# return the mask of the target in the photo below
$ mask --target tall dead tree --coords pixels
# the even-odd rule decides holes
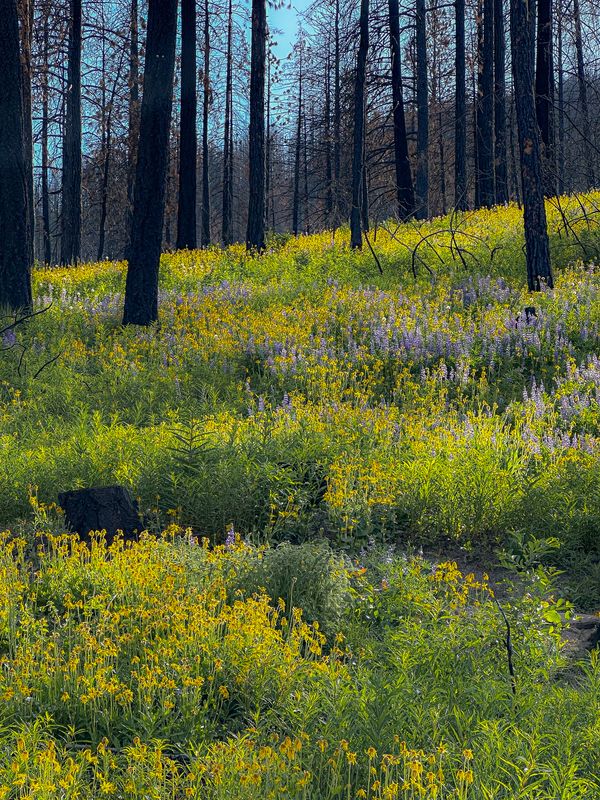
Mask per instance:
[[[365,95],[366,71],[369,41],[369,0],[361,0],[359,25],[360,33],[355,80],[354,106],[353,147],[352,174],[352,202],[350,218],[351,246],[354,250],[362,247],[361,214],[363,201],[362,192],[364,176],[364,151]]]
[[[494,189],[494,130],[493,126],[494,114],[494,0],[483,0],[483,37],[478,66],[479,72],[477,118],[477,175],[479,187],[479,205],[490,208],[495,202]]]
[[[397,210],[399,218],[404,220],[414,213],[415,205],[414,189],[410,164],[405,119],[401,64],[401,49],[399,23],[399,7],[398,0],[388,0],[390,36],[391,64],[392,94],[394,130],[394,153],[396,188]]]
[[[300,163],[301,159],[302,113],[303,109],[302,102],[303,62],[302,42],[300,42],[298,79],[298,101],[294,167],[294,181],[293,192],[292,215],[292,231],[296,237],[299,232],[299,216],[300,194]]]
[[[21,67],[17,0],[5,0],[0,17],[0,129],[0,308],[13,310],[28,309],[32,303],[30,268],[29,191],[30,180],[26,147],[23,97],[21,87],[22,72]]]
[[[504,0],[494,0],[494,109],[495,167],[495,202],[500,205],[508,202],[507,149],[506,122],[506,74],[504,8]]]
[[[149,325],[158,319],[158,282],[164,214],[173,90],[177,23],[177,0],[149,0],[146,48],[138,151],[125,297],[123,324]]]
[[[534,90],[535,4],[527,0],[510,0],[511,9],[510,22],[513,79],[520,153],[528,287],[530,291],[540,291],[544,286],[552,288],[553,284],[545,208],[542,172],[540,135],[536,116]]]
[[[20,0],[21,58],[25,148],[27,163],[27,172],[29,184],[28,189],[28,229],[30,233],[28,244],[29,250],[29,261],[32,265],[34,261],[34,195],[33,172],[33,142],[32,119],[32,46],[34,15],[34,0]]]
[[[112,123],[117,89],[120,81],[123,58],[121,59],[113,79],[113,84],[110,97],[106,97],[106,80],[102,84],[101,132],[103,161],[100,194],[100,215],[97,260],[102,260],[104,256],[106,233],[106,224],[108,209],[109,182],[112,144]],[[103,41],[103,64],[105,58]],[[103,74],[107,71],[103,65]]]
[[[583,141],[583,156],[586,167],[586,176],[588,187],[593,187],[595,183],[595,176],[590,135],[590,120],[584,59],[582,33],[580,4],[578,0],[573,0],[573,14],[575,33],[575,41],[577,61],[577,75],[579,112],[581,119],[580,123]]]
[[[417,158],[415,188],[416,198],[416,217],[421,218],[427,218],[429,209],[429,171],[428,167],[429,153],[429,118],[428,85],[427,43],[426,34],[426,9],[425,0],[416,0],[416,92],[417,114]]]
[[[232,173],[233,129],[232,84],[232,23],[233,17],[232,0],[229,0],[228,13],[226,69],[225,108],[223,150],[223,164],[222,225],[221,237],[224,245],[229,245],[232,240],[232,216],[233,196]]]
[[[553,18],[552,0],[537,0],[537,40],[535,86],[535,99],[536,115],[541,136],[542,154],[542,161],[544,169],[544,183],[546,195],[552,196],[556,194],[556,165],[554,155],[554,73],[552,39],[552,28]]]
[[[251,74],[250,89],[249,154],[249,203],[246,245],[248,249],[262,251],[265,246],[265,82],[267,29],[266,12],[266,0],[252,0]]]
[[[327,226],[331,224],[331,219],[334,206],[333,170],[331,140],[331,109],[330,42],[328,42],[327,56],[325,67],[325,89],[324,112],[325,142],[325,175],[326,189],[325,212],[325,222]]]
[[[196,125],[197,103],[196,62],[196,0],[181,0],[181,100],[179,158],[179,171],[178,180],[179,186],[176,247],[180,249],[195,249],[197,245],[196,223],[197,171],[197,129]]]
[[[50,225],[49,162],[49,28],[48,9],[46,6],[43,24],[41,83],[41,98],[41,140],[40,144],[41,154],[41,190],[43,259],[46,264],[50,264],[52,256]]]
[[[209,116],[211,97],[210,72],[210,17],[208,0],[204,1],[204,67],[202,76],[203,84],[203,111],[202,134],[202,204],[201,227],[201,241],[203,248],[211,244],[211,218],[210,195],[209,158]]]
[[[68,265],[77,263],[81,256],[81,191],[82,167],[81,77],[82,19],[82,0],[70,0],[69,10],[67,78],[66,97],[66,115],[63,142],[62,169],[61,247],[61,264]]]
[[[139,102],[139,39],[138,0],[131,0],[130,13],[130,37],[129,70],[128,82],[129,86],[128,125],[128,175],[127,192],[129,217],[133,208],[134,186],[137,155],[137,148],[139,132],[139,117],[140,113]]]
[[[467,111],[466,100],[465,31],[465,0],[455,0],[454,6],[455,14],[455,108],[455,186],[454,205],[457,210],[466,210],[468,206],[467,185],[467,148],[466,125]]]
[[[340,64],[341,54],[340,31],[340,0],[335,0],[334,29],[334,92],[333,125],[333,172],[334,194],[334,227],[339,224],[340,209],[341,179],[341,81]]]
[[[565,111],[564,88],[564,57],[563,36],[564,24],[563,1],[559,0],[557,12],[557,70],[558,74],[557,91],[558,140],[557,149],[557,187],[559,195],[563,194],[565,190]]]

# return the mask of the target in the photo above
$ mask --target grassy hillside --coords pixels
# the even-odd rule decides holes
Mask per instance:
[[[318,536],[356,550],[369,540],[422,544],[453,542],[475,548],[522,540],[524,534],[550,539],[555,562],[586,573],[572,582],[579,598],[598,591],[600,485],[597,455],[600,303],[593,259],[600,242],[595,196],[563,199],[548,209],[557,276],[557,291],[533,298],[525,292],[521,214],[516,207],[378,230],[370,237],[382,274],[370,250],[350,252],[345,232],[274,242],[266,255],[252,259],[241,247],[163,257],[160,329],[120,328],[124,264],[85,265],[77,269],[38,271],[35,276],[37,304],[48,311],[6,336],[0,364],[0,521],[7,526],[31,517],[30,494],[50,504],[64,488],[116,482],[128,485],[139,498],[155,531],[173,520],[219,542],[229,524],[256,541],[302,541]],[[589,259],[567,266],[576,255]],[[535,317],[524,310],[534,303]]]
[[[520,212],[509,208],[373,232],[363,253],[350,252],[346,233],[273,241],[267,254],[250,258],[241,247],[163,256],[160,327],[145,331],[119,326],[125,266],[110,263],[35,272],[38,316],[4,335],[0,364],[0,520],[7,528],[0,551],[0,799],[87,800],[108,797],[136,800],[403,799],[538,800],[600,798],[599,667],[596,654],[574,661],[561,636],[572,612],[557,588],[588,609],[596,606],[600,581],[599,357],[600,275],[594,265],[600,241],[596,196],[564,199],[548,209],[558,288],[534,297],[525,293]],[[131,545],[95,538],[89,547],[65,535],[56,500],[60,490],[115,482],[126,484],[141,501],[150,532]],[[405,555],[422,547],[487,559],[500,548],[517,586],[459,569],[452,560]],[[513,679],[508,668],[507,624],[512,638]]]

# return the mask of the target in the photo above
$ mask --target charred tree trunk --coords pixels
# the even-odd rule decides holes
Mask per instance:
[[[536,117],[534,85],[535,4],[527,0],[511,0],[511,36],[512,64],[520,150],[528,287],[530,291],[538,291],[545,287],[553,287],[543,188],[540,136]]]
[[[595,186],[595,179],[590,136],[590,123],[583,50],[580,5],[578,0],[573,0],[573,14],[575,26],[575,40],[577,59],[577,74],[578,90],[579,112],[581,116],[581,126],[583,137],[583,142],[584,158],[586,165],[588,188]]]
[[[271,162],[272,157],[271,146],[271,75],[272,57],[269,40],[269,48],[267,52],[266,100],[266,128],[265,151],[265,212],[267,228],[269,227],[270,212],[271,206],[271,181],[272,177]]]
[[[456,90],[455,101],[455,186],[454,205],[457,210],[466,210],[468,206],[467,185],[467,147],[466,124],[467,113],[466,102],[465,36],[465,0],[455,0],[455,24],[456,28],[455,73]]]
[[[309,185],[309,174],[308,151],[308,136],[306,114],[303,114],[303,133],[304,175],[304,217],[303,221],[304,225],[304,230],[306,234],[310,234],[311,230],[310,219],[310,213],[309,200],[310,196]]]
[[[514,132],[515,126],[515,108],[514,95],[510,104],[509,140],[510,155],[513,183],[513,195],[515,198],[519,209],[521,209],[521,196],[519,179],[520,173],[517,163]]]
[[[477,141],[479,196],[480,206],[491,207],[495,202],[494,189],[494,132],[493,128],[494,96],[494,0],[483,0],[483,44],[481,50],[481,60],[479,64],[480,76],[478,92],[477,127]]]
[[[264,250],[265,244],[265,104],[265,78],[267,26],[266,17],[266,0],[252,0],[252,37],[251,60],[249,143],[249,205],[246,241],[247,249]]]
[[[122,62],[115,76],[107,109],[103,101],[103,147],[103,170],[101,186],[101,205],[99,229],[99,239],[97,257],[98,262],[103,259],[104,255],[106,232],[106,224],[108,204],[108,196],[111,154],[112,146],[112,120],[116,94],[120,80],[121,74]]]
[[[483,94],[482,81],[483,72],[482,68],[483,60],[483,0],[477,0],[476,23],[476,57],[474,64],[472,79],[473,89],[473,129],[474,173],[475,173],[474,202],[475,208],[481,208],[481,172],[479,156],[479,137],[478,133],[479,123],[479,117],[481,112],[480,105],[480,98]]]
[[[101,87],[101,144],[102,166],[102,175],[100,189],[100,213],[97,258],[98,261],[102,260],[104,251],[105,235],[105,229],[107,210],[108,178],[109,174],[110,148],[110,110],[107,110],[106,91],[106,82],[104,78]],[[106,75],[106,50],[105,43],[103,40],[102,45],[102,75]]]
[[[440,176],[440,191],[443,215],[447,214],[446,167],[446,160],[444,138],[444,130],[442,104],[441,99],[438,99],[438,111],[437,117],[438,127],[438,148]],[[438,86],[438,98],[441,97],[441,76]]]
[[[208,0],[204,1],[204,60],[203,83],[203,117],[202,140],[202,218],[201,241],[203,247],[209,246],[211,242],[211,219],[210,196],[209,157],[209,114],[211,98],[210,77],[210,17]]]
[[[416,0],[416,68],[417,72],[416,81],[417,125],[417,160],[415,188],[416,192],[416,216],[421,219],[427,218],[429,211],[429,181],[428,170],[429,148],[429,127],[428,82],[427,49],[426,34],[426,11],[425,0]]]
[[[32,301],[30,268],[29,193],[30,178],[28,174],[28,163],[25,140],[25,128],[19,34],[17,0],[6,0],[0,15],[0,125],[0,141],[2,145],[0,164],[0,306],[15,311],[31,307]]]
[[[494,120],[495,142],[495,202],[500,205],[505,204],[508,200],[506,121],[505,30],[504,21],[504,0],[494,0]]]
[[[302,58],[300,55],[300,61],[298,87],[298,103],[295,150],[294,173],[293,201],[292,216],[292,229],[295,236],[299,235],[299,215],[300,193],[300,167],[301,145],[302,121]]]
[[[415,201],[406,130],[401,67],[401,52],[399,22],[399,9],[398,0],[388,0],[390,35],[391,63],[392,94],[394,130],[394,151],[396,186],[397,211],[399,219],[404,220],[413,214],[415,209]]]
[[[232,0],[229,0],[227,42],[226,73],[225,108],[223,154],[223,186],[222,209],[222,240],[224,245],[230,245],[232,238],[231,234],[233,197],[232,184],[232,166],[231,162],[232,152],[232,31]]]
[[[351,240],[351,248],[356,249],[362,247],[361,217],[363,172],[364,149],[365,94],[366,70],[369,41],[369,0],[361,0],[360,21],[360,35],[355,82],[354,105],[353,155],[352,170],[352,205],[350,218]]]
[[[368,233],[370,228],[369,209],[369,194],[368,175],[366,159],[366,147],[363,156],[363,161],[361,185],[361,219],[362,229],[364,233]]]
[[[197,174],[197,130],[196,126],[197,104],[196,60],[196,17],[195,0],[181,0],[181,96],[179,162],[178,182],[179,186],[176,249],[195,249],[197,245],[196,220]]]
[[[558,193],[563,194],[565,190],[565,118],[564,95],[564,63],[563,40],[563,27],[564,29],[562,0],[559,0],[559,5],[557,19],[557,31],[558,85],[557,89],[558,93],[557,101],[558,125],[557,172]]]
[[[49,184],[49,66],[48,62],[49,54],[49,20],[46,12],[43,25],[42,73],[41,77],[42,85],[42,108],[41,131],[41,192],[42,214],[42,238],[44,263],[48,264],[52,261],[51,244],[50,221]]]
[[[336,0],[335,7],[334,32],[334,108],[333,119],[334,157],[333,162],[334,184],[334,228],[340,223],[341,162],[341,88],[340,65],[340,0]]]
[[[20,0],[22,82],[24,125],[25,149],[27,163],[28,187],[28,197],[29,263],[34,264],[34,233],[35,225],[34,202],[33,167],[32,97],[32,49],[34,6],[34,0]]]
[[[536,115],[541,137],[543,170],[545,191],[548,196],[556,195],[556,166],[554,156],[554,127],[553,123],[554,105],[554,86],[552,40],[552,0],[537,0],[537,45],[535,87],[535,99]]]
[[[149,0],[143,94],[141,108],[140,133],[134,195],[134,203],[126,287],[123,324],[149,325],[158,319],[158,281],[165,202],[166,178],[169,159],[169,145],[172,104],[177,24],[177,0]]]
[[[129,85],[128,134],[128,181],[127,186],[128,208],[130,220],[133,206],[135,173],[137,156],[137,147],[139,132],[139,49],[138,32],[139,28],[138,17],[138,0],[131,0],[129,71],[128,81]]]
[[[331,220],[334,204],[333,197],[334,199],[333,176],[331,141],[331,91],[330,68],[330,48],[328,42],[328,51],[325,68],[325,106],[324,110],[325,132],[325,170],[326,190],[325,213],[325,222],[327,226],[331,224]]]
[[[81,256],[81,190],[82,156],[81,89],[82,6],[81,0],[70,0],[66,102],[66,120],[63,145],[61,230],[61,264],[66,265],[78,263]]]

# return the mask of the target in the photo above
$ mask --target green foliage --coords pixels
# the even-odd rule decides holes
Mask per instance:
[[[33,275],[39,304],[50,309],[17,329],[17,346],[4,350],[0,359],[0,521],[6,526],[31,523],[30,486],[36,486],[40,503],[55,503],[60,490],[110,483],[123,483],[138,497],[149,527],[156,532],[173,520],[214,542],[222,542],[229,524],[255,542],[310,542],[322,538],[355,554],[370,540],[408,545],[453,543],[474,549],[502,546],[519,534],[560,543],[540,559],[569,573],[565,578],[579,603],[591,605],[597,596],[600,516],[598,446],[600,438],[599,387],[600,275],[574,258],[593,258],[598,246],[597,194],[547,204],[557,289],[531,297],[524,289],[521,212],[513,206],[378,230],[372,242],[385,272],[380,276],[370,251],[350,251],[345,230],[308,237],[275,238],[262,256],[250,255],[241,247],[164,255],[161,268],[161,325],[150,330],[122,329],[120,322],[124,264],[83,265],[75,269],[39,270]]]
[[[374,548],[364,554],[364,564],[349,564],[321,543],[255,548],[229,536],[227,546],[200,546],[187,532],[172,528],[159,538],[145,536],[130,547],[117,540],[109,549],[100,535],[89,548],[68,537],[42,536],[42,549],[28,558],[24,542],[5,533],[0,550],[0,697],[0,797],[54,800],[111,797],[182,800],[186,797],[328,800],[341,797],[390,798],[533,800],[598,797],[600,662],[596,655],[568,667],[559,635],[568,606],[551,595],[544,580],[531,580],[523,593],[503,586],[502,606],[511,627],[517,690],[513,695],[506,663],[505,626],[486,576],[463,575],[454,562],[436,563]],[[289,595],[287,607],[260,592],[260,584],[270,585],[273,597]],[[332,631],[326,643],[320,631],[326,627]],[[301,600],[310,610],[303,614],[296,604]]]
[[[320,627],[329,638],[333,639],[339,628],[351,602],[350,587],[346,562],[342,556],[338,555],[324,542],[313,542],[294,545],[284,543],[275,548],[267,548],[233,584],[245,597],[264,589],[269,597],[275,600],[282,599],[290,615],[294,607],[302,609],[304,618],[309,622],[317,621]]]

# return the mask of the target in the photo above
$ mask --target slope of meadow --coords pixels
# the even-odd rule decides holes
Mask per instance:
[[[267,254],[250,258],[241,247],[163,256],[160,327],[148,330],[120,327],[125,265],[110,263],[37,271],[34,279],[39,315],[5,335],[0,362],[0,521],[8,528],[1,554],[0,656],[0,798],[280,798],[557,798],[599,797],[598,659],[568,663],[559,634],[569,607],[555,598],[557,582],[577,604],[593,609],[600,587],[600,357],[599,195],[560,199],[548,208],[557,289],[534,296],[525,292],[521,214],[513,207],[374,231],[363,253],[349,251],[346,233],[273,240]],[[78,545],[61,536],[61,514],[53,505],[60,490],[109,483],[124,483],[139,497],[151,533],[134,546]],[[524,572],[519,593],[503,586],[502,603],[512,630],[516,683],[507,674],[504,619],[486,576],[463,575],[451,562],[436,564],[399,554],[420,546],[488,553],[499,547]]]

